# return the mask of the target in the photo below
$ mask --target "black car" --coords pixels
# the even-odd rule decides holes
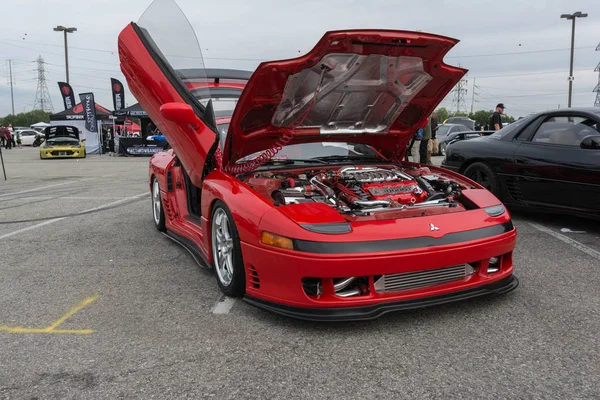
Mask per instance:
[[[554,110],[532,115],[511,124],[489,136],[452,143],[447,149],[442,167],[459,172],[487,188],[508,206],[562,212],[600,219],[600,108],[571,108]]]

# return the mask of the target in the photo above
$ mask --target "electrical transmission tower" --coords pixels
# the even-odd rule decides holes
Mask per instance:
[[[476,78],[473,78],[473,89],[471,103],[471,114],[473,113],[474,107],[474,103],[478,101],[474,99],[479,94],[475,91],[480,87],[476,86],[475,82]]]
[[[41,55],[40,55],[37,60],[38,83],[34,102],[33,109],[39,109],[48,112],[52,112],[54,111],[51,99],[47,85],[46,81],[44,61]]]
[[[466,100],[465,100],[467,93],[467,88],[468,80],[460,80],[455,87],[452,92],[454,96],[452,104],[452,109],[456,110],[456,114],[463,112],[466,114],[468,113],[467,110]]]
[[[594,88],[593,92],[596,92],[596,98],[594,104],[595,107],[600,107],[600,61],[599,63],[593,71],[598,72],[598,83],[596,87]],[[595,50],[600,52],[600,43],[599,43]]]

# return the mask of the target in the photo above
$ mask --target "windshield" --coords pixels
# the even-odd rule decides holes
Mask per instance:
[[[509,134],[510,134],[527,122],[531,120],[531,117],[526,117],[524,118],[516,121],[510,124],[495,132],[491,135],[486,137],[488,137],[492,139],[501,139]]]
[[[446,136],[451,128],[453,127],[449,125],[443,125],[438,128],[436,135],[437,136]]]
[[[362,144],[339,142],[319,142],[315,143],[296,144],[283,147],[272,160],[284,160],[288,159],[299,160],[307,160],[326,157],[332,157],[339,158],[348,157],[349,159],[358,157],[371,158],[374,160],[381,160],[381,156],[369,146]],[[239,163],[254,159],[259,156],[262,152],[256,152],[237,161]]]

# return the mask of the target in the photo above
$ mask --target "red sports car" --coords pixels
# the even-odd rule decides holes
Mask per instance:
[[[173,2],[156,1],[138,23],[127,26],[118,37],[121,68],[135,97],[167,138],[172,148],[151,157],[149,174],[155,226],[185,246],[200,263],[215,270],[218,285],[226,295],[243,297],[249,304],[292,317],[310,320],[350,320],[375,318],[390,311],[410,309],[510,291],[517,286],[512,257],[517,235],[508,212],[496,197],[476,183],[449,170],[402,161],[407,142],[466,71],[443,63],[443,57],[458,41],[428,33],[384,30],[358,30],[327,32],[309,53],[294,59],[261,63],[254,72],[206,70],[193,30]]]

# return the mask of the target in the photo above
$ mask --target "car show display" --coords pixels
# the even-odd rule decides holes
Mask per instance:
[[[408,141],[467,70],[444,64],[443,57],[456,43],[455,39],[426,33],[384,30],[328,31],[309,53],[292,60],[264,62],[248,79],[208,79],[198,42],[188,21],[173,1],[154,2],[138,22],[129,24],[118,37],[121,68],[131,91],[168,141],[171,149],[154,155],[150,161],[149,178],[155,227],[188,249],[202,266],[214,269],[217,283],[225,295],[242,297],[250,304],[291,317],[312,320],[347,320],[375,318],[387,312],[426,306],[511,291],[519,282],[513,274],[512,254],[517,234],[507,210],[497,198],[479,184],[456,173],[435,167],[401,162]],[[227,117],[215,112],[212,91],[229,90],[235,99]],[[166,19],[173,29],[159,29]]]

